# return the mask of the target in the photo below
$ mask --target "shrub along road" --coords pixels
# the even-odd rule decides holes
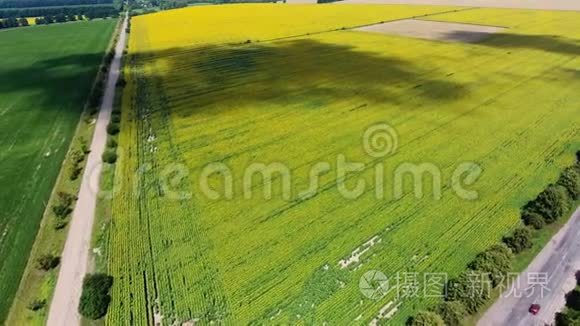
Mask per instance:
[[[516,281],[517,289],[521,295],[510,294],[511,287],[507,289],[488,311],[482,317],[478,322],[478,326],[502,325],[539,325],[552,324],[556,313],[565,306],[565,295],[576,286],[575,272],[580,268],[580,208],[578,208],[564,227],[557,233],[532,262],[525,271],[521,273]],[[535,316],[528,312],[531,304],[539,304],[541,308],[540,312]],[[548,276],[547,283],[539,282],[534,285],[534,275],[542,275]],[[545,287],[542,294],[542,283]],[[525,293],[526,288],[529,292]]]
[[[107,137],[107,129],[111,115],[116,84],[119,76],[121,60],[126,41],[127,17],[123,23],[108,77],[102,104],[97,120],[85,171],[83,177],[77,203],[73,213],[70,228],[62,257],[62,263],[49,313],[47,325],[62,326],[62,325],[73,326],[80,324],[80,316],[78,310],[83,278],[87,272],[92,231],[102,163],[101,155],[105,148]]]

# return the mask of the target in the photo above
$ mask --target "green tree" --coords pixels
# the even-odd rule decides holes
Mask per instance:
[[[443,319],[437,314],[433,312],[425,311],[420,311],[413,317],[409,318],[407,325],[410,326],[445,326]]]
[[[565,312],[557,312],[555,318],[555,325],[558,326],[570,326],[574,323],[571,317]]]
[[[36,299],[32,301],[27,305],[27,308],[32,311],[37,311],[45,307],[46,305],[46,300],[42,299]]]
[[[461,302],[457,301],[446,301],[441,303],[436,307],[434,311],[441,317],[447,326],[459,326],[463,325],[463,320],[468,314],[465,307]]]
[[[12,17],[10,18],[8,18],[3,21],[3,24],[5,28],[11,28],[18,27],[19,25],[19,23],[17,19]]]
[[[111,298],[109,294],[110,289],[113,283],[113,279],[111,276],[104,274],[98,273],[96,274],[87,274],[83,281],[83,286],[79,306],[79,313],[85,317],[94,320],[101,318],[106,315]]]
[[[59,265],[60,261],[60,257],[55,256],[51,254],[45,254],[39,257],[38,257],[36,262],[37,264],[38,269],[46,271],[48,271],[55,268]]]
[[[568,208],[569,204],[569,200],[566,189],[559,185],[550,185],[533,200],[529,202],[524,206],[522,215],[527,215],[531,213],[535,213],[543,217],[546,223],[552,223],[559,219]]]
[[[114,149],[118,147],[118,144],[116,140],[112,138],[110,138],[107,142],[107,147],[112,148],[110,149]]]
[[[519,227],[511,234],[503,238],[503,242],[516,254],[521,252],[526,249],[531,248],[533,244],[531,239],[532,237],[532,233],[530,229],[526,227]]]
[[[55,16],[55,21],[58,23],[62,23],[67,21],[65,14],[61,13],[60,13]]]
[[[532,212],[522,216],[522,219],[525,225],[532,227],[537,230],[542,229],[545,225],[545,221],[542,216],[536,213]]]
[[[115,135],[119,133],[120,129],[119,123],[114,122],[110,122],[107,127],[107,133],[110,135]]]
[[[580,291],[576,289],[569,292],[566,296],[566,306],[577,311],[580,311]]]
[[[462,303],[469,314],[475,313],[490,298],[491,284],[486,283],[484,272],[475,270],[468,270],[463,272],[456,278],[449,280],[445,288],[446,301],[457,301]]]
[[[567,190],[568,194],[572,200],[578,200],[580,195],[580,170],[578,165],[575,166],[567,167],[562,173],[557,183],[559,185],[563,187]]]
[[[107,149],[102,155],[102,161],[106,163],[113,164],[117,161],[117,157],[118,158],[114,148],[110,149]]]
[[[511,268],[512,254],[510,250],[506,245],[499,244],[491,247],[476,256],[475,259],[467,266],[473,270],[477,270],[487,274],[492,282],[493,287],[497,286],[504,278]]]

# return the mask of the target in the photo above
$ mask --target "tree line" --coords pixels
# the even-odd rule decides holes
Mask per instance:
[[[0,9],[0,18],[38,17],[62,15],[69,16],[73,15],[84,16],[90,19],[96,18],[113,17],[117,17],[119,11],[115,6],[111,5],[112,6],[85,6],[75,7],[33,8],[11,9]]]
[[[9,18],[4,20],[0,20],[0,29],[9,28],[19,27],[24,26],[29,26],[28,20],[25,18]]]
[[[35,25],[46,25],[56,23],[60,23],[78,21],[86,20],[82,15],[72,15],[59,14],[52,16],[50,15],[42,17],[35,17]],[[29,21],[25,18],[8,18],[0,21],[0,29],[10,28],[21,27],[29,26]],[[114,17],[118,14],[116,13],[109,16],[99,16],[95,15],[87,16],[86,19],[90,19],[101,18]]]
[[[577,271],[575,275],[576,281],[576,287],[565,295],[566,307],[563,311],[556,313],[555,318],[555,326],[575,326],[580,325],[580,271]]]
[[[491,299],[491,289],[498,287],[507,277],[512,268],[512,262],[514,257],[533,246],[534,234],[545,226],[556,222],[573,208],[580,198],[580,150],[576,154],[576,162],[562,171],[558,180],[554,183],[549,185],[532,200],[525,204],[521,210],[521,220],[522,224],[510,233],[502,238],[502,243],[494,245],[477,255],[473,261],[467,265],[467,269],[456,277],[448,281],[444,289],[444,295],[445,301],[428,311],[419,311],[416,315],[409,318],[406,325],[415,326],[423,325],[452,326],[461,326],[466,315],[474,314]],[[557,325],[580,325],[571,323],[577,319],[580,320],[580,290],[570,295],[577,296],[577,314],[573,311],[566,315],[562,314],[557,316]],[[490,286],[473,291],[473,276],[483,276]],[[567,297],[568,302],[576,299]]]
[[[0,8],[23,8],[42,7],[65,6],[89,5],[100,4],[112,4],[114,0],[0,0]]]

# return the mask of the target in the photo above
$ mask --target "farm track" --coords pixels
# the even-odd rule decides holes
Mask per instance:
[[[101,156],[104,150],[107,137],[106,128],[110,119],[121,62],[127,36],[125,32],[127,25],[127,17],[121,27],[121,32],[115,49],[115,53],[108,75],[105,91],[96,124],[85,169],[83,175],[77,202],[73,212],[67,239],[61,258],[61,265],[48,316],[47,325],[59,326],[64,325],[80,325],[81,320],[78,311],[83,279],[88,270],[89,256],[96,202],[99,191],[99,183],[102,166]]]

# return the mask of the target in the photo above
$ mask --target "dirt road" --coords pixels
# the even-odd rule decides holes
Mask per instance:
[[[87,271],[98,188],[102,164],[101,156],[105,148],[107,136],[106,128],[111,115],[116,85],[118,79],[121,60],[126,41],[126,33],[127,19],[125,19],[122,26],[118,42],[115,49],[115,55],[110,68],[106,87],[101,108],[96,123],[95,130],[87,160],[87,165],[84,172],[77,203],[73,212],[67,239],[61,259],[61,265],[55,290],[49,312],[47,326],[75,326],[80,324],[80,316],[77,311],[82,287],[82,280]]]
[[[568,222],[551,240],[535,258],[525,271],[521,273],[516,281],[519,294],[513,293],[508,288],[478,322],[478,326],[494,326],[498,325],[525,326],[553,324],[555,313],[561,310],[565,304],[565,294],[574,288],[576,283],[575,273],[580,267],[580,209],[579,207]],[[530,305],[535,303],[541,306],[540,312],[535,316],[528,312]],[[545,281],[538,282],[538,278],[544,275],[548,277]]]

